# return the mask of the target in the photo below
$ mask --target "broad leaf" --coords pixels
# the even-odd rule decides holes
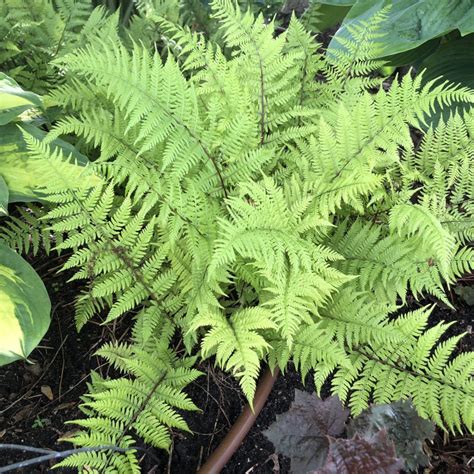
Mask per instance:
[[[357,435],[351,439],[338,439],[330,438],[330,445],[326,463],[322,468],[312,472],[312,474],[354,474],[358,473],[395,474],[399,473],[403,467],[403,463],[395,457],[395,451],[393,443],[388,438],[385,431],[380,431],[372,437],[366,439]]]
[[[18,85],[18,83],[3,73],[0,73],[0,125],[4,125],[10,122],[23,112],[34,107],[40,108],[42,105],[41,98],[33,92],[25,91]]]
[[[43,184],[41,170],[45,163],[40,160],[31,158],[22,132],[26,132],[41,140],[47,134],[31,124],[21,123],[23,124],[11,123],[0,128],[0,174],[4,179],[9,189],[9,202],[18,202],[39,201],[43,197],[39,189]],[[86,157],[81,154],[71,145],[58,139],[53,142],[53,146],[59,146],[71,160],[71,167],[75,167],[85,165],[88,161]]]
[[[454,4],[449,0],[358,0],[350,10],[343,23],[330,44],[330,48],[339,48],[336,38],[349,37],[348,25],[368,20],[377,12],[390,5],[387,18],[381,26],[381,33],[384,33],[381,56],[393,55],[416,47],[432,39],[446,34],[457,29],[464,35],[474,31],[474,6],[471,0],[459,0]]]
[[[0,245],[0,366],[21,359],[25,359],[38,344],[46,332],[49,326],[51,305],[48,295],[43,283],[32,267],[19,255],[3,244]]]
[[[8,211],[9,193],[8,187],[5,181],[1,175],[0,177],[0,215],[8,215]]]
[[[367,438],[372,436],[382,429],[386,431],[388,436],[394,443],[397,455],[400,458],[404,461],[405,469],[412,471],[416,471],[419,466],[428,466],[429,460],[423,449],[423,444],[426,439],[433,439],[435,433],[433,423],[420,417],[410,402],[405,400],[389,404],[373,406],[351,421],[348,430],[349,435],[357,433]]]
[[[342,434],[349,411],[345,410],[340,400],[336,397],[332,397],[322,400],[315,395],[300,391],[295,389],[295,399],[288,411],[276,417],[276,421],[263,433],[274,445],[276,450],[291,459],[291,470],[295,473],[304,473],[322,466],[326,458],[329,444],[327,436],[338,436]]]
[[[422,69],[427,68],[422,78],[426,81],[440,77],[454,83],[457,83],[474,89],[474,33],[467,36],[448,41],[444,43],[432,54],[425,59],[421,65]]]
[[[338,6],[351,6],[355,4],[357,0],[317,0],[316,4],[317,3],[329,5]]]

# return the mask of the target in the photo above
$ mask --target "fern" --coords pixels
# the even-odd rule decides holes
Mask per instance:
[[[37,255],[40,249],[44,249],[47,255],[49,255],[53,247],[59,246],[62,242],[63,236],[61,233],[51,233],[45,225],[43,218],[48,210],[32,203],[26,208],[18,206],[10,216],[8,220],[4,221],[0,233],[0,238],[5,244],[21,253],[29,254],[31,250],[32,255]]]
[[[132,343],[101,348],[98,353],[124,375],[103,380],[95,376],[83,407],[89,418],[78,422],[84,429],[73,441],[78,445],[116,445],[128,449],[127,453],[86,453],[67,460],[62,464],[103,472],[136,472],[139,468],[133,450],[138,437],[157,447],[169,447],[169,428],[187,429],[183,418],[174,411],[195,408],[181,390],[197,376],[194,357],[175,355],[170,335],[183,339],[185,350],[201,359],[213,357],[217,365],[233,374],[251,403],[262,362],[283,368],[293,362],[304,376],[312,372],[319,391],[326,380],[357,414],[370,403],[411,397],[418,412],[451,431],[472,430],[472,353],[453,356],[458,338],[443,340],[446,324],[427,329],[428,309],[403,314],[399,310],[410,294],[420,299],[428,293],[449,303],[445,288],[474,267],[474,255],[469,243],[472,232],[472,114],[456,117],[426,133],[419,149],[413,143],[410,129],[423,127],[437,105],[473,101],[472,91],[448,84],[422,83],[421,76],[397,78],[387,92],[366,75],[374,69],[378,19],[366,30],[358,27],[337,58],[322,56],[299,20],[293,18],[287,32],[275,37],[273,25],[225,0],[213,2],[214,17],[220,22],[225,51],[188,29],[155,19],[174,46],[164,60],[141,45],[107,39],[96,41],[55,60],[66,78],[49,96],[49,101],[69,111],[42,142],[28,138],[31,154],[45,157],[46,194],[51,209],[44,218],[50,232],[66,235],[56,248],[69,253],[64,268],[76,270],[73,278],[87,282],[76,302],[78,328],[95,316],[105,325],[121,317],[132,321]],[[97,160],[74,177],[61,167],[63,153],[48,146],[59,135],[74,136]],[[325,82],[315,82],[316,75],[326,76]]]
[[[81,427],[91,431],[78,434],[71,441],[82,446],[115,445],[125,448],[133,447],[133,438],[129,433],[137,435],[149,444],[158,448],[167,449],[170,442],[168,427],[189,431],[186,423],[178,410],[196,410],[197,408],[181,389],[198,377],[200,373],[192,368],[195,358],[179,358],[167,348],[168,338],[154,336],[146,351],[141,345],[105,345],[97,353],[124,374],[122,378],[114,380],[104,380],[95,375],[89,394],[85,397],[82,407],[88,418],[73,422]],[[95,472],[124,472],[137,473],[141,472],[134,454],[134,449],[123,454],[100,452],[75,453],[56,467],[81,467],[86,465]]]
[[[0,56],[0,64],[2,69],[26,88],[41,93],[49,90],[52,85],[62,81],[61,75],[57,73],[50,62],[76,48],[83,46],[102,36],[106,36],[110,38],[116,37],[117,21],[116,15],[109,17],[103,7],[92,9],[91,2],[87,0],[1,0],[0,5],[0,42],[2,46]]]

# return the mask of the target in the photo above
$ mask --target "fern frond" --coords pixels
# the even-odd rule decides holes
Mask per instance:
[[[450,338],[433,351],[436,342],[447,329],[448,325],[440,324],[424,332],[430,311],[423,308],[385,324],[395,333],[403,334],[403,337],[384,338],[383,344],[373,342],[370,336],[364,343],[347,349],[350,362],[346,367],[338,367],[334,364],[329,366],[326,360],[314,366],[316,381],[319,387],[333,371],[332,390],[342,400],[349,399],[349,404],[354,415],[359,414],[367,405],[372,398],[375,403],[387,403],[395,399],[411,398],[421,416],[432,419],[441,426],[449,428],[453,432],[462,430],[462,423],[471,431],[474,418],[473,407],[474,388],[471,373],[474,362],[473,354],[463,354],[453,357],[459,337]]]
[[[273,321],[271,312],[260,307],[237,310],[229,317],[221,313],[200,314],[192,324],[190,330],[196,330],[202,327],[211,327],[205,334],[201,347],[204,358],[215,354],[217,363],[234,374],[239,380],[243,392],[251,405],[256,387],[256,380],[260,371],[260,362],[270,347],[261,334],[261,330],[275,329],[276,325]]]
[[[162,344],[155,344],[155,351],[142,351],[139,346],[114,345],[108,344],[98,351],[99,355],[120,368],[125,376],[114,380],[100,380],[96,387],[92,386],[92,392],[85,397],[83,407],[89,414],[89,418],[72,422],[84,429],[69,440],[78,446],[112,445],[127,448],[133,446],[135,440],[131,434],[137,435],[153,446],[167,450],[171,442],[169,430],[172,427],[188,430],[187,424],[177,410],[196,410],[196,407],[182,389],[201,374],[190,367],[195,359],[180,359]],[[133,450],[124,454],[114,454],[88,452],[75,454],[57,465],[57,467],[95,468],[100,472],[140,472]]]

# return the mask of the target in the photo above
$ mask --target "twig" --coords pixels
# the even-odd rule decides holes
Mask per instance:
[[[52,359],[44,370],[40,377],[38,378],[24,394],[18,398],[3,410],[0,410],[0,415],[1,415],[9,410],[18,403],[31,393],[32,389],[40,382],[48,371],[54,361],[65,343],[70,335],[66,335],[60,346],[57,350]]]
[[[49,451],[50,454],[48,454],[27,460],[12,464],[8,466],[0,467],[0,473],[4,473],[43,463],[52,460],[65,458],[71,455],[86,452],[91,452],[107,450],[115,452],[126,453],[127,451],[141,449],[136,447],[132,448],[122,448],[115,446],[100,446],[96,447],[88,447],[78,448],[62,451]],[[34,448],[26,446],[6,444],[0,444],[0,449],[13,449],[34,452],[48,452],[39,448]]]
[[[43,448],[39,448],[17,444],[0,444],[0,450],[2,449],[13,450],[17,450],[27,452],[31,452],[43,454],[51,454],[53,450]]]

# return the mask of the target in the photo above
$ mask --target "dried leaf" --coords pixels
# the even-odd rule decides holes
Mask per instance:
[[[58,406],[53,409],[53,414],[57,414],[59,411],[64,410],[69,410],[74,408],[77,404],[78,403],[74,401],[72,402],[67,402],[59,404]]]
[[[43,385],[42,387],[41,385],[41,391],[51,402],[54,398],[53,393],[51,387],[47,385]]]
[[[75,437],[79,432],[81,430],[76,429],[72,429],[74,430],[67,431],[63,433],[59,438],[58,436],[58,442],[64,441],[68,441]]]
[[[296,474],[306,473],[323,465],[327,456],[329,442],[327,436],[339,436],[344,430],[348,412],[337,397],[330,397],[323,401],[315,395],[295,389],[295,399],[289,410],[281,415],[277,415],[276,421],[263,433],[274,445],[277,451],[291,459],[291,471]]]
[[[403,460],[405,465],[405,469],[411,471],[416,471],[419,466],[429,466],[429,458],[424,451],[424,441],[428,439],[432,440],[435,434],[434,425],[431,421],[421,418],[416,411],[411,402],[406,400],[384,405],[376,405],[365,411],[351,422],[348,428],[349,437],[356,433],[358,433],[364,437],[370,437],[382,429],[385,429],[389,438],[394,442],[397,456]]]
[[[352,439],[340,439],[330,438],[330,445],[326,463],[322,468],[312,472],[311,474],[398,474],[403,467],[403,462],[395,457],[395,450],[393,442],[388,439],[386,432],[383,430],[369,438],[363,438],[356,434]]]
[[[22,421],[30,416],[32,409],[33,405],[29,404],[18,411],[12,418],[15,423]]]

